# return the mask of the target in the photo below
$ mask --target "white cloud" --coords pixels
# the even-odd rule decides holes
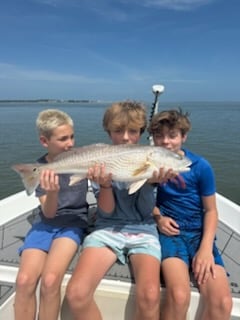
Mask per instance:
[[[50,6],[55,7],[59,4],[65,3],[64,2],[64,0],[31,0],[34,2],[39,3],[43,5],[47,5]]]
[[[0,63],[0,79],[8,79],[26,81],[52,81],[56,82],[79,83],[96,83],[106,81],[101,78],[95,78],[97,77],[92,78],[82,75],[78,75],[67,73],[62,73],[49,70],[29,69],[25,69],[25,68],[10,64]]]
[[[136,0],[120,0],[121,2],[128,3],[134,3],[148,7],[165,8],[172,10],[189,10],[194,9],[201,6],[207,5],[217,0],[140,0],[142,1]]]
[[[203,6],[210,4],[217,0],[90,0],[92,1],[86,0],[31,0],[39,3],[46,5],[54,7],[61,6],[80,7],[84,6],[101,15],[108,15],[110,19],[110,17],[120,20],[126,19],[126,13],[122,7],[120,10],[121,4],[130,5],[142,6],[152,8],[165,8],[171,10],[191,10]]]

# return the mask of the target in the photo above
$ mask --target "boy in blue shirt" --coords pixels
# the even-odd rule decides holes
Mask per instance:
[[[161,265],[166,288],[166,302],[163,309],[163,318],[170,320],[185,320],[190,301],[189,270],[193,272],[203,299],[203,311],[201,315],[201,320],[229,320],[232,306],[232,300],[227,278],[222,259],[215,244],[215,236],[218,219],[218,214],[216,204],[216,193],[214,173],[208,161],[201,157],[182,147],[187,138],[187,134],[191,127],[188,115],[179,110],[170,110],[160,112],[154,116],[149,126],[148,131],[152,136],[155,145],[164,147],[187,157],[192,161],[189,172],[181,173],[185,183],[185,188],[180,188],[170,181],[166,184],[159,184],[157,191],[156,207],[153,212],[159,231],[159,236],[162,253],[162,260]]]
[[[70,175],[66,174],[57,176],[52,170],[43,170],[40,177],[40,184],[36,190],[36,195],[39,199],[40,203],[38,219],[27,234],[23,245],[19,250],[21,257],[19,270],[16,281],[16,292],[14,308],[15,312],[15,320],[33,320],[38,313],[38,320],[47,320],[45,319],[57,320],[60,306],[60,293],[61,283],[65,272],[83,238],[84,233],[87,226],[87,215],[88,205],[86,201],[87,187],[87,178],[72,186],[68,186]],[[61,153],[71,149],[74,144],[74,125],[72,119],[66,113],[56,109],[48,109],[39,113],[36,122],[40,141],[43,147],[47,149],[47,153],[42,156],[38,161],[40,163],[47,163],[52,162],[55,157]],[[36,289],[40,279],[41,278],[39,311],[36,310]]]

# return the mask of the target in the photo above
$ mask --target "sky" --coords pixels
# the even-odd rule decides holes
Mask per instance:
[[[240,7],[240,0],[65,0],[2,0],[0,4],[0,99],[85,99],[105,101],[116,101],[126,99],[152,101],[152,87],[155,83],[164,85],[165,90],[161,98],[166,101],[240,101],[240,21],[239,17]]]

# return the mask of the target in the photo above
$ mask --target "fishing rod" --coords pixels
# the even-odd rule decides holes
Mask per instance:
[[[159,98],[160,94],[162,94],[164,92],[165,88],[163,85],[157,84],[152,86],[152,91],[154,95],[155,96],[154,101],[152,104],[152,108],[150,114],[149,122],[151,122],[153,116],[158,112]],[[153,145],[153,140],[151,136],[149,136],[150,144]]]

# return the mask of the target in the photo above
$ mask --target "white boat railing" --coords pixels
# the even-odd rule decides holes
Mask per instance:
[[[1,226],[15,218],[37,207],[39,203],[37,198],[34,195],[28,196],[25,191],[22,191],[1,200],[0,201],[0,226]],[[235,232],[240,235],[240,206],[228,199],[221,195],[217,193],[217,204],[219,215],[219,220],[225,224],[229,227]]]
[[[39,205],[39,201],[35,196],[35,195],[28,196],[25,191],[21,191],[8,197],[1,200],[0,201],[0,226],[1,226],[10,221],[35,208]]]
[[[222,222],[239,235],[240,235],[240,206],[223,196],[217,193],[217,204],[219,216],[219,220]]]

